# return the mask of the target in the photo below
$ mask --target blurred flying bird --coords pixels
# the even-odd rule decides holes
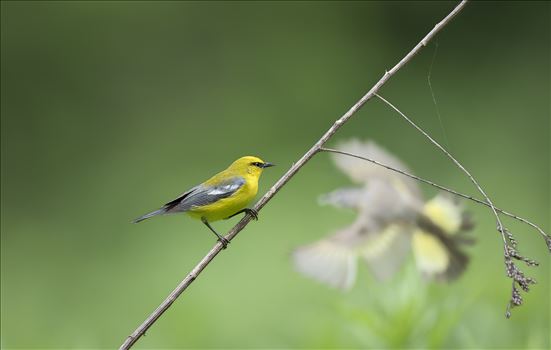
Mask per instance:
[[[134,220],[135,224],[151,217],[159,215],[186,212],[194,218],[200,219],[218,238],[225,249],[229,242],[222,236],[215,231],[210,222],[230,218],[241,213],[247,213],[257,220],[259,215],[255,210],[246,207],[257,194],[259,178],[265,168],[275,165],[252,156],[246,156],[236,160],[226,169],[199,185],[192,188],[164,205],[159,209],[144,215]]]
[[[363,160],[340,154],[333,154],[333,159],[337,167],[362,187],[344,188],[338,189],[320,198],[320,204],[329,204],[339,208],[353,209],[357,214],[356,220],[349,226],[341,229],[328,237],[308,245],[300,247],[293,252],[293,258],[296,269],[305,275],[336,288],[347,289],[352,287],[356,279],[358,259],[363,259],[374,276],[382,281],[393,276],[401,266],[409,251],[412,249],[417,268],[425,278],[440,280],[451,280],[459,276],[468,262],[468,257],[461,251],[460,246],[471,241],[463,233],[472,228],[472,224],[463,210],[460,202],[442,192],[425,203],[419,188],[414,180]],[[410,172],[400,160],[371,141],[351,140],[340,145],[339,150],[375,160],[403,171]]]

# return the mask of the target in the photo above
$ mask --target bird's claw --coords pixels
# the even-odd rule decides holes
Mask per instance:
[[[254,210],[256,209],[251,209],[247,208],[246,210],[245,208],[246,213],[250,215],[254,220],[258,221],[258,211]]]
[[[223,237],[219,238],[218,240],[222,245],[223,249],[226,249],[228,245],[229,243],[230,245],[230,241]]]

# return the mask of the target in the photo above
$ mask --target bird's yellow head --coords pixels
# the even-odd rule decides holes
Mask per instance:
[[[228,170],[244,175],[248,174],[258,178],[262,173],[264,168],[274,166],[274,164],[267,162],[265,162],[261,159],[257,157],[251,156],[246,156],[238,159],[231,164]]]

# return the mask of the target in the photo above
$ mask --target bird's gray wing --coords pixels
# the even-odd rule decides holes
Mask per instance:
[[[237,176],[228,179],[216,185],[199,185],[186,192],[172,201],[167,203],[163,206],[167,213],[180,212],[184,212],[196,207],[206,206],[215,202],[221,199],[229,197],[238,191],[245,183],[245,179],[241,177]]]

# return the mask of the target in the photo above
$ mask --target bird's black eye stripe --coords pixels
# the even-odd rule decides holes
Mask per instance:
[[[252,162],[251,165],[259,167],[262,167],[263,165],[263,163],[257,162]]]

